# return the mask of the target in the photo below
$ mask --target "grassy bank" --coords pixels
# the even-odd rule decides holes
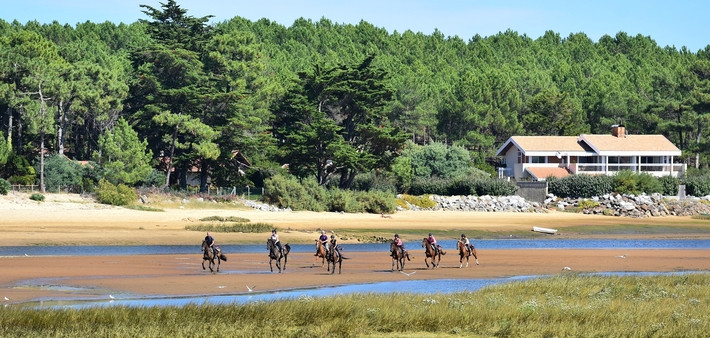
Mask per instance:
[[[570,274],[499,285],[468,293],[425,295],[396,294],[380,295],[352,295],[322,298],[308,298],[227,306],[195,305],[178,308],[169,307],[147,308],[98,308],[78,310],[37,310],[11,306],[0,309],[0,337],[69,336],[213,337],[294,336],[430,336],[455,335],[508,337],[535,336],[633,337],[638,336],[687,337],[703,337],[710,331],[710,274],[693,274],[669,276],[631,277],[593,277]]]

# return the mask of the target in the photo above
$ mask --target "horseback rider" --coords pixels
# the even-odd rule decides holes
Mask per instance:
[[[328,249],[328,237],[325,230],[321,230],[321,234],[318,240],[320,241],[327,253]],[[318,256],[318,246],[316,246],[316,252],[314,256]]]
[[[395,246],[401,250],[402,255],[406,254],[405,253],[405,249],[402,240],[400,239],[398,234],[395,234],[394,237],[394,242]],[[394,251],[392,254],[393,258],[394,256]]]
[[[214,238],[211,236],[210,232],[206,232],[206,236],[204,240],[208,247],[211,248],[215,256],[216,254],[217,256],[217,250],[214,244],[215,242]]]
[[[281,243],[280,242],[279,237],[277,233],[276,229],[273,229],[270,238],[272,241],[279,249],[280,254],[283,255],[283,248]]]
[[[464,244],[466,249],[468,250],[468,254],[471,255],[473,246],[465,234],[461,234],[461,240]]]
[[[436,255],[437,253],[438,255],[439,251],[438,245],[435,238],[432,233],[429,233],[427,239],[430,245],[431,245],[435,252]]]
[[[330,250],[337,250],[337,242],[336,238],[334,234],[331,234],[330,238],[330,242],[328,243],[330,246]]]

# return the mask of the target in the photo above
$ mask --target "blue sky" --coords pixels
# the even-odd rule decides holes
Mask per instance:
[[[288,27],[299,17],[316,21],[324,17],[336,23],[357,24],[361,19],[391,32],[411,30],[431,34],[436,28],[446,36],[458,36],[467,41],[476,34],[488,36],[510,29],[535,39],[548,30],[554,31],[565,37],[572,33],[583,32],[595,42],[604,34],[612,36],[621,31],[633,36],[639,34],[653,38],[659,46],[686,47],[694,53],[710,44],[710,21],[706,18],[710,10],[710,1],[704,0],[675,1],[637,0],[606,0],[584,1],[569,0],[507,1],[485,0],[361,0],[355,1],[318,0],[176,0],[192,16],[214,15],[213,23],[239,16],[255,21],[263,17]],[[98,22],[131,23],[148,17],[141,12],[140,3],[159,8],[165,0],[22,0],[3,3],[0,18],[9,22],[16,19],[23,24],[33,19],[45,24],[55,21],[72,25],[87,21]]]

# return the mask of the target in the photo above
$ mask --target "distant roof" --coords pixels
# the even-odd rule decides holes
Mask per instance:
[[[626,137],[618,137],[608,134],[583,134],[578,137],[574,136],[512,136],[497,150],[497,157],[505,154],[511,146],[515,146],[528,156],[543,156],[558,153],[562,155],[590,155],[613,156],[627,156],[634,155],[645,156],[652,155],[681,156],[681,151],[663,135],[626,135]]]
[[[554,168],[546,167],[527,167],[526,170],[534,179],[539,180],[544,180],[548,177],[553,176],[559,178],[565,177],[571,175],[566,168],[552,167]]]
[[[593,150],[601,155],[613,155],[621,153],[632,153],[638,155],[644,155],[644,153],[649,153],[667,155],[672,155],[681,156],[681,151],[663,135],[627,135],[624,137],[618,137],[611,135],[599,135],[581,134],[580,139],[587,143]]]
[[[498,151],[496,155],[501,155],[508,151],[511,146],[515,146],[520,149],[528,155],[535,156],[534,152],[547,153],[553,152],[570,153],[577,153],[582,154],[588,152],[589,150],[579,143],[577,136],[511,136]]]

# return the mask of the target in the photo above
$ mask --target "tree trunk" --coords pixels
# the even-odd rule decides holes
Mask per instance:
[[[696,144],[697,148],[695,156],[695,168],[697,169],[699,168],[700,160],[700,144],[702,140],[702,123],[700,117],[697,121],[697,129]]]
[[[208,169],[209,165],[207,164],[207,160],[203,159],[200,171],[200,192],[203,193],[207,192],[207,180],[209,175],[208,174]]]
[[[176,125],[175,128],[173,135],[169,152],[170,160],[169,159],[166,175],[166,182],[164,186],[164,188],[165,188],[169,187],[171,172],[173,168],[174,157],[175,149],[175,145],[177,137],[179,125]]]

